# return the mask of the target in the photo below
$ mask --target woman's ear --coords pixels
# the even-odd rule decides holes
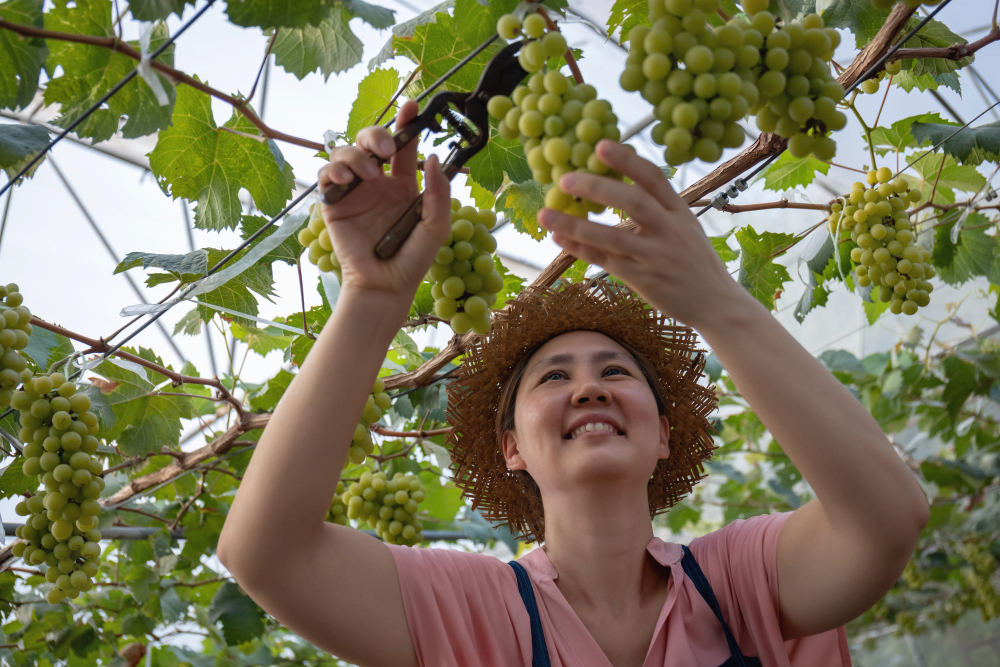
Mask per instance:
[[[663,459],[667,459],[670,454],[670,448],[669,444],[670,436],[670,424],[666,416],[660,415],[659,420],[660,424],[659,435],[660,435],[658,451],[658,458]]]
[[[503,432],[501,440],[503,454],[509,470],[526,470],[526,465],[519,451],[515,431],[508,430]]]

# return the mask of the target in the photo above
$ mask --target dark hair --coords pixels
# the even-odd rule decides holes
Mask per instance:
[[[548,341],[543,342],[526,351],[514,366],[508,379],[501,392],[497,412],[496,429],[498,446],[502,443],[503,432],[514,429],[516,396],[527,367],[527,363],[537,350]],[[639,368],[654,396],[659,416],[667,416],[666,404],[658,388],[660,384],[656,370],[646,358],[631,345],[601,332],[597,332],[613,340],[628,352]],[[541,500],[540,491],[537,484],[526,470],[509,471],[521,478],[530,494]]]

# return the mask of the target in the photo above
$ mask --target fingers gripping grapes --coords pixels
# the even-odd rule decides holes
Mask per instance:
[[[539,215],[539,224],[554,232],[553,239],[569,252],[586,261],[597,264],[619,277],[650,303],[668,315],[692,325],[697,324],[706,304],[746,294],[736,288],[699,222],[673,190],[663,173],[654,165],[620,144],[603,140],[597,147],[597,153],[607,165],[634,180],[632,185],[594,174],[574,173],[561,177],[560,186],[570,196],[585,196],[602,205],[623,210],[638,224],[635,231],[610,227],[549,208],[543,209]]]

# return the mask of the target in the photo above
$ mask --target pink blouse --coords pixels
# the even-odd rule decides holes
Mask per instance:
[[[505,562],[491,556],[446,549],[428,549],[388,545],[396,563],[406,618],[419,663],[436,667],[448,665],[532,665],[530,620],[519,593],[513,569]],[[844,626],[823,633],[785,641],[780,634],[776,555],[779,532],[791,511],[737,520],[716,531],[691,541],[689,548],[710,583],[725,619],[745,656],[757,656],[766,667],[851,667]],[[668,593],[649,646],[644,667],[691,665],[715,667],[730,658],[722,626],[682,568],[682,547],[653,537],[646,550],[670,572]],[[544,550],[539,547],[518,559],[531,579],[552,666],[611,667],[610,662],[554,583],[558,575]]]

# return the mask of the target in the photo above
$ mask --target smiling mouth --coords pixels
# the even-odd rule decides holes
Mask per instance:
[[[582,436],[599,434],[602,435],[615,435],[620,436],[625,434],[608,424],[602,423],[590,423],[576,429],[565,436],[564,439],[574,440]]]

